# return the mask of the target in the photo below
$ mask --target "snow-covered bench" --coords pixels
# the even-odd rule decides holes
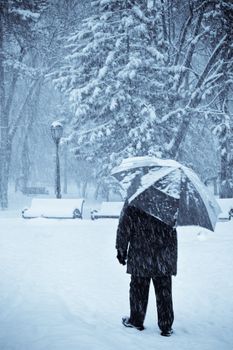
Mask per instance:
[[[233,216],[233,198],[218,198],[217,201],[222,211],[219,215],[218,218],[219,221],[231,220],[231,219]]]
[[[92,210],[91,213],[91,219],[93,220],[101,218],[119,218],[124,202],[102,202],[100,209],[101,210]]]
[[[61,218],[74,219],[78,218],[82,219],[84,199],[83,198],[77,199],[51,199],[33,198],[31,204],[31,208],[24,208],[22,212],[22,217],[26,219],[33,218],[41,217],[48,218]]]

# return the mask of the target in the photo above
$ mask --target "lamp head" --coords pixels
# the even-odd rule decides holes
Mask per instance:
[[[56,121],[52,123],[51,127],[51,131],[52,137],[55,143],[59,143],[60,140],[62,136],[63,132],[63,127],[61,123],[57,121]]]

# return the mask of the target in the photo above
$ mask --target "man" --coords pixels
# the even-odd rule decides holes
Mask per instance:
[[[130,206],[126,202],[122,211],[118,227],[116,240],[117,258],[122,265],[125,265],[127,260],[127,273],[131,274],[130,291],[130,317],[126,317],[121,320],[125,327],[132,327],[140,330],[144,329],[144,321],[146,314],[149,292],[150,282],[152,278],[156,297],[158,322],[162,337],[172,335],[172,326],[174,319],[172,296],[172,275],[176,275],[177,271],[177,236],[176,229],[170,227],[152,216],[147,214],[136,207]]]

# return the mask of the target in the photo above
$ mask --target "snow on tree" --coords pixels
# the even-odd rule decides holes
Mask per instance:
[[[219,100],[223,90],[228,94],[232,85],[232,25],[232,4],[226,1],[204,1],[194,0],[186,2],[180,0],[173,3],[167,0],[156,0],[152,1],[138,0],[99,0],[94,2],[94,14],[85,20],[82,24],[68,39],[67,49],[69,53],[66,57],[62,69],[53,73],[52,77],[56,86],[69,97],[75,113],[71,138],[75,145],[76,153],[85,159],[92,161],[99,160],[103,173],[107,173],[114,163],[122,157],[151,153],[160,156],[179,158],[185,139],[191,135],[192,121],[202,116],[203,124],[208,117],[212,124],[219,123],[219,115],[222,124],[227,125],[227,114]],[[226,96],[224,102],[226,107]]]
[[[160,151],[156,139],[164,136],[159,125],[155,131],[155,121],[159,119],[167,98],[164,94],[164,83],[167,77],[167,71],[160,70],[167,58],[167,45],[162,36],[161,5],[158,9],[158,13],[154,15],[154,10],[141,6],[146,2],[130,1],[96,1],[94,5],[96,9],[96,14],[85,20],[79,30],[70,37],[68,46],[70,53],[66,58],[66,63],[61,71],[54,73],[54,81],[57,87],[68,94],[75,111],[75,118],[73,122],[74,132],[73,137],[80,152],[90,160],[98,158],[105,159],[106,163],[120,157],[150,152]]]
[[[7,196],[10,164],[12,147],[12,142],[15,135],[18,123],[22,120],[24,113],[24,108],[35,89],[38,81],[35,77],[37,75],[35,69],[27,65],[24,61],[27,51],[32,44],[35,32],[33,29],[40,15],[44,8],[45,4],[44,0],[28,1],[11,0],[9,1],[2,1],[0,7],[0,205],[3,209],[7,208],[8,202]],[[31,83],[23,102],[13,119],[11,113],[15,95],[17,82],[23,77],[31,81]]]

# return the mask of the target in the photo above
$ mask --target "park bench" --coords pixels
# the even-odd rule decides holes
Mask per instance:
[[[31,208],[24,208],[22,212],[22,217],[26,219],[39,217],[50,218],[73,219],[79,218],[82,219],[83,215],[83,209],[84,199],[81,198],[77,199],[51,199],[37,198],[33,198],[31,204]]]
[[[218,198],[217,201],[222,211],[219,215],[218,218],[219,221],[224,221],[231,220],[231,219],[233,216],[233,198]]]
[[[101,206],[99,210],[92,210],[91,213],[91,219],[93,220],[103,218],[119,218],[124,202],[102,202]]]

